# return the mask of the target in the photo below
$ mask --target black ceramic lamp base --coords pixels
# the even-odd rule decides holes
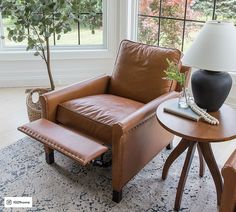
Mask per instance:
[[[195,72],[194,72],[191,79],[192,88],[193,96],[195,101],[198,106],[204,109],[207,109],[208,112],[213,112],[218,111],[225,101],[231,89],[232,85],[232,79],[230,75],[226,72],[218,72],[203,70],[199,70]]]

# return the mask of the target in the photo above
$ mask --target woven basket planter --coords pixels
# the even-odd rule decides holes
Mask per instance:
[[[42,116],[42,108],[38,97],[38,101],[36,102],[33,101],[33,96],[35,93],[39,96],[50,91],[50,89],[36,88],[38,89],[33,89],[29,91],[28,96],[27,94],[26,102],[28,117],[30,122],[40,119]]]

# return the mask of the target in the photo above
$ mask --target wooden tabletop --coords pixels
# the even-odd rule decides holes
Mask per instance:
[[[176,135],[189,140],[203,142],[218,142],[231,140],[236,138],[236,111],[229,106],[224,104],[219,111],[211,113],[210,114],[218,119],[220,123],[219,125],[211,125],[201,120],[197,122],[184,118],[164,112],[163,109],[169,101],[175,101],[177,105],[179,100],[175,99],[168,100],[162,103],[157,109],[156,113],[157,119],[162,126],[163,127],[170,132]]]

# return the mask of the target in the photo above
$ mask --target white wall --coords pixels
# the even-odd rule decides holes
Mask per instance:
[[[236,108],[236,74],[231,74],[233,81],[233,85],[229,95],[226,101],[226,102],[232,106],[232,107]]]
[[[20,61],[0,61],[0,87],[11,87],[34,86],[48,86],[49,82],[46,70],[45,64],[40,60],[24,60]],[[106,59],[83,59],[61,60],[54,60],[52,65],[53,75],[55,79],[55,83],[58,85],[63,85],[68,84],[89,78],[98,75],[109,73],[111,72],[113,64],[113,58],[108,58]]]

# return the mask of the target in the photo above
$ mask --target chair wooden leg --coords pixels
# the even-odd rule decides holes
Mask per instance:
[[[168,172],[169,169],[173,162],[189,147],[189,142],[184,140],[183,138],[178,145],[176,147],[171,153],[167,159],[164,165],[163,171],[162,174],[162,179],[165,180],[167,176]]]
[[[213,178],[216,187],[217,195],[217,202],[219,206],[220,204],[223,187],[223,184],[221,174],[218,167],[214,157],[214,155],[212,151],[211,144],[209,143],[199,142],[199,146],[200,148],[206,163],[207,163],[209,169]]]
[[[47,163],[49,164],[53,164],[54,162],[54,150],[45,145],[44,147],[45,153],[45,158]]]
[[[113,190],[113,196],[112,200],[117,203],[119,203],[122,199],[122,190],[118,192],[118,191]]]
[[[205,162],[200,148],[198,144],[197,147],[199,158],[200,163],[199,176],[202,177],[204,176],[205,170]]]
[[[184,189],[186,181],[188,174],[192,161],[193,157],[194,157],[194,153],[196,149],[197,144],[198,143],[189,141],[189,146],[188,150],[184,164],[181,174],[180,179],[178,185],[176,196],[175,203],[175,210],[177,210],[177,212],[180,208],[180,206]]]
[[[173,149],[173,141],[171,141],[166,147],[167,150],[169,150]]]

